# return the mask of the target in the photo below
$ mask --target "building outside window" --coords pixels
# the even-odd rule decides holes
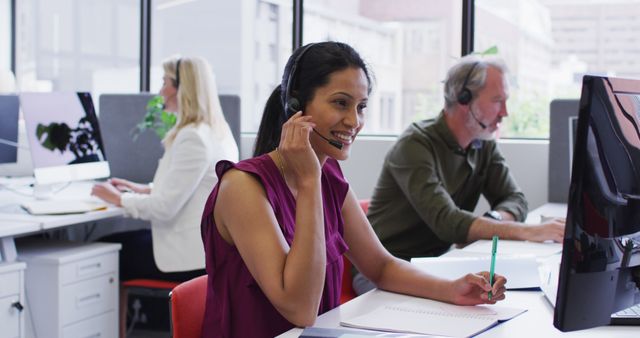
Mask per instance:
[[[549,104],[554,98],[578,99],[580,95],[582,76],[586,74],[634,78],[640,78],[640,1],[636,0],[617,0],[613,1],[599,0],[582,1],[568,0],[476,0],[475,51],[481,51],[492,46],[497,46],[501,57],[505,59],[511,73],[511,96],[508,102],[509,115],[502,128],[502,137],[549,138]]]
[[[16,54],[17,58],[16,75],[19,91],[89,91],[93,93],[95,101],[101,92],[139,92],[140,13],[139,3],[127,0],[22,0],[17,2]]]
[[[375,76],[374,91],[369,99],[363,134],[398,135],[413,121],[437,116],[444,104],[442,83],[448,68],[460,57],[462,1],[412,0],[390,1],[384,0],[304,0],[303,37],[305,43],[332,40],[346,42],[353,46],[370,65]],[[394,112],[391,117],[388,112]]]
[[[173,55],[200,56],[209,61],[215,74],[219,93],[237,95],[241,97],[241,123],[243,132],[256,132],[258,128],[266,100],[280,80],[284,65],[291,52],[292,30],[292,2],[288,0],[248,0],[226,1],[188,0],[152,0],[152,62],[150,90],[157,93],[162,85],[162,60]]]
[[[11,0],[0,0],[0,68],[0,72],[5,72],[11,69],[11,65]]]

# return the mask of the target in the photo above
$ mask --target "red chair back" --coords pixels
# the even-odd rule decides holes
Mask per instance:
[[[367,214],[370,202],[369,198],[364,200],[360,200],[359,202],[360,206],[364,212],[366,214]]]
[[[350,261],[347,257],[343,255],[343,261],[344,267],[342,279],[342,286],[340,299],[340,303],[342,304],[358,296],[353,289],[352,282],[352,265]],[[366,215],[368,209],[370,200],[366,199],[367,200],[360,200],[359,202],[360,206]]]
[[[202,334],[202,325],[204,316],[208,275],[204,275],[182,283],[175,287],[172,291],[170,296],[171,300],[171,319],[173,338],[200,338]]]

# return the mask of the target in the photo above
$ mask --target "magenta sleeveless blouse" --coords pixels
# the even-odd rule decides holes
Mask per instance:
[[[213,213],[218,193],[218,185],[216,185],[206,203],[202,219],[201,228],[206,258],[206,268],[208,279],[205,314],[203,325],[203,337],[246,338],[273,337],[295,327],[277,312],[250,273],[235,246],[229,245],[220,235],[214,222]],[[321,183],[324,211],[327,263],[325,283],[319,310],[320,314],[339,306],[343,265],[342,255],[348,248],[343,238],[344,221],[341,212],[348,190],[348,185],[336,160],[329,157],[322,168]],[[221,161],[216,164],[216,171],[220,181],[228,170],[233,168],[252,174],[262,183],[286,241],[291,245],[295,229],[296,202],[272,159],[267,154],[236,163]]]

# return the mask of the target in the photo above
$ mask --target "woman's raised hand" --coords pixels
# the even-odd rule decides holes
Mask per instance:
[[[301,110],[290,118],[287,122],[283,124],[280,142],[278,149],[279,155],[284,163],[282,163],[282,168],[285,173],[290,174],[294,177],[296,186],[300,186],[304,185],[308,182],[312,182],[320,177],[320,162],[310,143],[310,134],[315,126],[311,120],[311,116],[303,116]]]

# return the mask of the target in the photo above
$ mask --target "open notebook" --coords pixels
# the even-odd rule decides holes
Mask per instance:
[[[394,304],[387,304],[375,309],[369,313],[341,321],[342,326],[390,332],[423,334],[454,337],[469,337],[477,334],[495,325],[499,322],[508,320],[526,311],[525,309],[520,309],[497,306],[461,306],[420,298],[413,298],[407,301]]]
[[[54,215],[67,214],[82,213],[99,210],[107,209],[108,206],[106,202],[87,200],[86,198],[82,200],[41,200],[29,201],[21,204],[21,206],[31,214],[36,215]]]

